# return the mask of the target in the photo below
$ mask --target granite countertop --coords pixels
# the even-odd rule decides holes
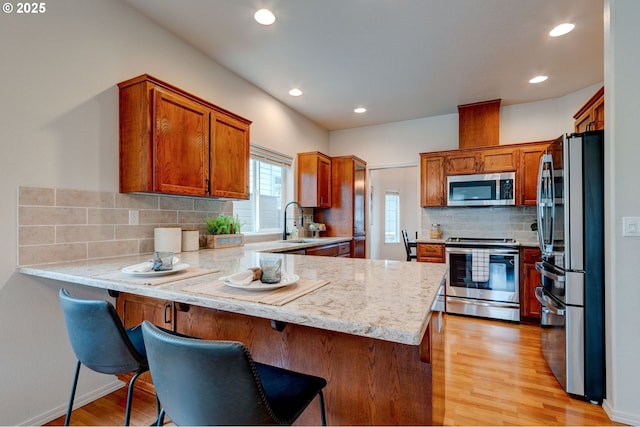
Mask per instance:
[[[18,269],[22,274],[169,300],[280,321],[411,345],[419,345],[428,325],[432,305],[445,274],[446,264],[310,256],[270,253],[264,253],[285,245],[290,249],[311,243],[292,243],[266,242],[225,249],[203,250],[178,254],[182,262],[201,269],[219,269],[219,272],[153,286],[97,277],[149,259],[149,255],[145,255],[55,264],[24,266]],[[186,286],[203,283],[259,265],[259,258],[266,256],[277,256],[283,258],[283,271],[298,275],[301,279],[326,280],[330,283],[282,306],[269,305],[229,298],[209,297],[181,291]],[[332,243],[326,238],[322,238],[322,244]],[[348,241],[349,238],[335,241]]]

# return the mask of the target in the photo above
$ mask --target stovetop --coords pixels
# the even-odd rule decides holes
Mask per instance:
[[[456,237],[450,237],[444,242],[448,245],[463,246],[509,246],[507,247],[519,246],[520,244],[517,240],[510,238],[478,238]]]

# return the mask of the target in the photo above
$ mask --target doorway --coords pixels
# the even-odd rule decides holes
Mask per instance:
[[[370,249],[370,259],[406,260],[406,254],[400,230],[406,229],[410,238],[415,238],[420,222],[420,209],[418,199],[418,183],[419,179],[417,166],[370,169]],[[397,220],[393,219],[387,223],[387,240],[396,240],[385,242],[385,224],[387,207],[384,199],[393,200],[397,194]],[[396,231],[392,230],[396,221]]]

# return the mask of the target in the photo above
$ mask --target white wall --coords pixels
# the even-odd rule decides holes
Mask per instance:
[[[57,0],[46,3],[47,11],[42,16],[0,13],[0,56],[2,63],[0,78],[0,143],[3,149],[0,159],[0,196],[3,201],[0,217],[1,248],[0,267],[0,393],[0,425],[40,424],[64,412],[75,361],[68,342],[57,300],[57,289],[64,284],[24,277],[16,272],[17,234],[17,187],[25,186],[118,191],[118,100],[117,83],[143,73],[151,74],[252,120],[251,141],[292,156],[299,151],[328,151],[328,133],[259,90],[226,70],[142,16],[121,1],[107,0]],[[114,383],[112,378],[83,370],[79,387],[80,400],[108,391]],[[73,287],[76,292],[103,296],[100,291]]]
[[[622,218],[626,216],[640,216],[640,172],[639,168],[640,148],[638,133],[638,123],[640,116],[640,85],[637,78],[640,65],[640,52],[637,42],[640,38],[638,23],[640,19],[640,3],[636,0],[606,0],[605,5],[605,118],[606,128],[605,167],[608,172],[605,183],[606,261],[606,288],[607,310],[606,324],[607,338],[607,398],[604,404],[605,409],[616,420],[634,425],[640,425],[640,367],[638,363],[640,352],[640,237],[622,237]]]

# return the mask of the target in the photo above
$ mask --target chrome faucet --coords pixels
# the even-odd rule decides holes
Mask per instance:
[[[300,226],[303,227],[303,209],[301,205],[297,202],[296,201],[292,201],[287,204],[284,209],[284,227],[282,240],[287,240],[287,209],[289,205],[294,204],[298,206],[299,207],[300,217]]]

